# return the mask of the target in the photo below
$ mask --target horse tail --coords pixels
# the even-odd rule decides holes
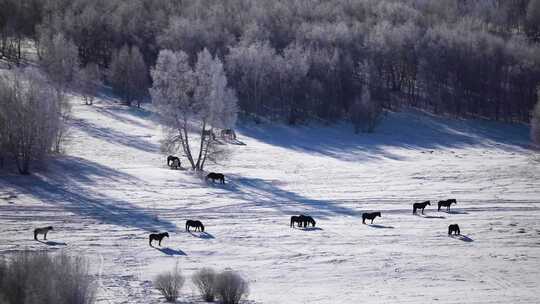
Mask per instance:
[[[36,228],[34,231],[34,239],[37,240],[37,238],[38,232]]]

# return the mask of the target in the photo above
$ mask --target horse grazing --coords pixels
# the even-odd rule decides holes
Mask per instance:
[[[41,228],[36,228],[34,231],[34,239],[37,240],[38,240],[37,237],[39,234],[43,234],[44,236],[44,240],[46,240],[47,234],[49,231],[53,230],[53,228],[52,226],[49,226]]]
[[[438,211],[440,211],[441,207],[446,207],[448,213],[450,210],[451,203],[452,204],[457,204],[457,203],[456,199],[450,199],[446,200],[442,200],[438,202]]]
[[[453,232],[456,235],[460,235],[460,229],[458,225],[459,224],[452,224],[448,226],[448,235],[452,235]]]
[[[298,227],[302,227],[303,223],[303,222],[300,216],[291,216],[290,221],[290,227],[293,227],[294,229],[294,224],[296,223]]]
[[[431,205],[429,200],[422,203],[414,203],[413,206],[413,214],[416,214],[416,210],[422,209],[421,210],[423,211],[420,213],[424,214],[424,210],[427,205]]]
[[[149,236],[149,243],[150,247],[154,247],[152,246],[152,242],[155,240],[158,241],[158,245],[161,246],[161,242],[164,237],[170,238],[168,232],[163,232],[165,233],[151,234]]]
[[[227,138],[231,140],[236,140],[236,135],[234,130],[232,129],[225,129],[221,130],[221,137],[223,138]]]
[[[311,216],[302,215],[298,215],[300,216],[291,216],[290,223],[290,227],[294,227],[295,222],[296,223],[298,227],[308,227],[308,225],[310,225],[315,228],[316,222]]]
[[[212,182],[216,182],[214,181],[217,180],[221,182],[223,185],[225,182],[225,178],[224,174],[220,173],[217,173],[211,172],[206,176],[206,180],[211,179],[212,179]]]
[[[311,216],[301,215],[299,217],[303,225],[303,227],[308,227],[308,224],[311,224],[312,227],[315,227],[316,223],[316,222]]]
[[[204,232],[204,226],[201,221],[197,220],[187,220],[186,223],[186,231],[190,232],[189,228],[192,227],[196,228],[195,229],[195,231],[200,230],[198,231]]]
[[[365,224],[365,220],[367,219],[371,220],[371,224],[373,224],[373,220],[378,216],[379,217],[381,217],[381,212],[373,212],[371,213],[363,213],[362,216],[362,223]]]
[[[179,158],[175,156],[171,155],[170,154],[167,158],[167,165],[172,168],[177,168],[181,166],[181,163]]]

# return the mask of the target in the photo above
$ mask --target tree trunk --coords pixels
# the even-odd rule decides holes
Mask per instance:
[[[203,122],[201,133],[200,142],[199,154],[197,160],[197,162],[195,168],[197,170],[202,170],[201,167],[201,161],[203,153],[203,150],[205,138],[204,131],[205,133],[206,122],[204,119]]]

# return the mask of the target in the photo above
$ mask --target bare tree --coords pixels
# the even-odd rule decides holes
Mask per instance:
[[[131,105],[133,101],[137,100],[137,104],[140,108],[141,97],[142,98],[146,95],[148,84],[148,70],[142,55],[136,45],[130,48],[126,45],[125,45],[113,55],[109,72],[109,79],[116,93],[120,95],[125,101],[127,105]]]
[[[237,272],[229,269],[223,271],[217,275],[216,282],[216,291],[218,296],[223,304],[238,304],[240,300],[248,295],[249,291],[249,283]]]
[[[77,76],[77,86],[84,100],[86,105],[92,105],[94,99],[97,94],[99,89],[102,85],[101,76],[100,71],[98,65],[93,63],[89,63],[83,68],[78,71]]]
[[[154,281],[155,288],[159,290],[168,302],[175,302],[179,295],[185,281],[185,279],[180,270],[177,263],[174,268],[170,271],[157,275]]]
[[[211,268],[203,268],[192,275],[192,280],[195,285],[199,290],[203,299],[208,302],[213,302],[215,298],[216,294],[216,283],[217,273]]]
[[[178,143],[181,147],[193,170],[203,170],[205,162],[213,146],[212,136],[206,136],[207,132],[217,128],[230,128],[235,124],[237,111],[236,104],[236,97],[233,91],[227,87],[227,79],[221,62],[218,57],[213,58],[206,49],[199,53],[194,71],[189,65],[187,55],[181,51],[177,52],[163,50],[158,57],[156,65],[152,71],[153,85],[151,91],[152,99],[161,115],[168,130],[167,145],[172,148]],[[193,149],[193,141],[197,141],[198,137],[198,150]],[[197,136],[192,136],[193,131]]]
[[[83,257],[72,257],[63,252],[59,254],[52,255],[42,251],[35,252],[27,251],[13,253],[5,264],[0,260],[0,302],[8,304],[22,303],[35,304],[91,304],[95,302],[96,287],[90,274],[88,261]]]
[[[29,174],[31,164],[35,161],[42,161],[55,145],[63,123],[61,113],[61,103],[58,99],[59,95],[49,86],[44,76],[32,69],[16,70],[12,75],[4,75],[0,80],[0,119],[2,125],[0,139],[3,141],[0,145],[6,153],[13,157],[18,169],[21,174]]]

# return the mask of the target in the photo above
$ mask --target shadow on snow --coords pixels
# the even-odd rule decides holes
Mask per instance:
[[[424,151],[444,148],[448,149],[472,146],[495,146],[500,149],[513,152],[526,150],[529,142],[529,127],[522,124],[511,124],[491,121],[477,120],[459,120],[440,117],[422,112],[413,110],[407,112],[387,113],[374,133],[357,135],[352,132],[352,126],[345,124],[340,124],[333,127],[306,126],[300,127],[292,127],[284,125],[258,125],[250,123],[246,123],[239,127],[240,134],[272,145],[304,152],[322,155],[346,161],[366,161],[376,159],[385,159],[401,160],[405,158],[387,150],[388,147],[411,149]]]
[[[124,185],[135,185],[141,181],[133,176],[93,162],[79,158],[66,156],[59,159],[52,160],[47,171],[33,174],[29,176],[11,175],[4,177],[0,183],[26,194],[34,197],[45,203],[60,207],[79,216],[91,218],[107,224],[111,224],[128,227],[133,227],[150,231],[161,230],[176,231],[177,227],[171,222],[163,220],[158,220],[149,212],[127,201],[110,197],[91,190],[96,182]]]
[[[255,178],[241,177],[232,175],[227,184],[220,186],[221,189],[231,191],[233,195],[245,201],[252,202],[262,207],[268,207],[276,209],[286,214],[297,214],[301,212],[305,212],[311,215],[319,218],[323,218],[335,215],[341,215],[358,216],[360,213],[356,210],[341,206],[330,200],[312,199],[293,192],[282,189],[275,185],[271,182],[263,179]]]

